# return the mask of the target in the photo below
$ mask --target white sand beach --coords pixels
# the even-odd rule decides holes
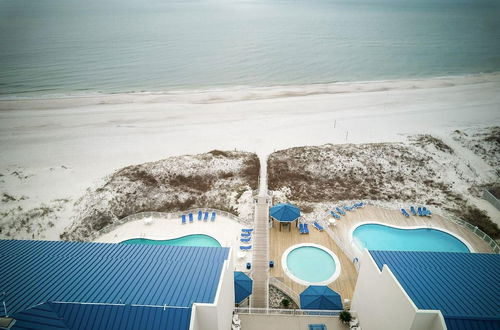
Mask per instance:
[[[263,155],[288,147],[334,143],[355,143],[401,141],[409,134],[429,133],[441,136],[454,130],[495,125],[500,124],[500,73],[470,76],[374,82],[343,83],[302,87],[288,87],[176,93],[118,95],[49,99],[0,100],[0,193],[15,197],[16,201],[0,203],[0,211],[6,212],[13,207],[31,208],[59,203],[58,220],[38,238],[59,240],[59,235],[70,222],[73,210],[72,205],[88,188],[97,184],[107,175],[124,166],[157,160],[174,155],[201,153],[214,149],[251,151]],[[467,159],[485,179],[492,175],[491,168],[470,151],[461,148],[461,157]],[[490,215],[499,216],[492,208]]]

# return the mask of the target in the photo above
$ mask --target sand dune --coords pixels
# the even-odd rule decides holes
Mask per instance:
[[[2,213],[18,206],[27,209],[38,207],[43,203],[49,206],[57,200],[66,200],[52,228],[42,234],[47,238],[57,238],[72,217],[72,204],[90,186],[97,184],[106,175],[124,166],[156,160],[175,155],[200,153],[215,149],[229,150],[238,149],[265,155],[275,150],[296,146],[336,143],[353,143],[403,141],[406,134],[451,132],[456,129],[489,126],[500,123],[500,74],[489,74],[463,77],[334,84],[306,88],[288,87],[277,89],[210,91],[191,93],[175,93],[101,96],[36,100],[0,100],[0,192],[14,196],[17,200],[0,203]]]

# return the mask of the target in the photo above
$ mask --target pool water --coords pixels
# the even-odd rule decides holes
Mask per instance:
[[[356,245],[361,249],[376,250],[409,251],[457,252],[470,252],[468,248],[464,243],[454,236],[442,231],[430,228],[408,229],[401,229],[378,224],[364,224],[356,228],[353,232],[353,238]]]
[[[304,281],[310,282],[312,283],[326,281],[335,273],[336,267],[335,261],[330,254],[320,248],[308,246],[303,246],[292,250],[288,255],[286,261],[288,270],[296,277]]]
[[[137,238],[126,240],[121,242],[121,244],[138,244],[161,245],[186,246],[191,246],[214,247],[221,247],[220,243],[217,240],[210,236],[201,234],[193,234],[173,239],[165,240],[156,240],[141,238]]]

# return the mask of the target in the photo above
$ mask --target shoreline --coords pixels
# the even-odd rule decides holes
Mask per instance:
[[[136,103],[175,103],[206,104],[274,99],[326,95],[344,94],[364,92],[396,91],[435,88],[441,88],[453,86],[463,86],[500,81],[500,71],[489,73],[482,73],[446,76],[440,76],[425,78],[406,78],[387,80],[357,81],[342,81],[327,83],[317,83],[302,85],[280,85],[263,87],[241,86],[200,89],[192,89],[164,91],[129,92],[119,93],[108,93],[92,92],[80,94],[62,94],[19,97],[14,95],[0,96],[0,111],[32,109],[57,109],[61,108],[100,105]]]
[[[0,212],[9,212],[19,206],[26,212],[43,212],[47,205],[57,210],[54,226],[44,234],[47,239],[55,239],[74,218],[73,206],[87,190],[101,183],[106,176],[123,167],[163,159],[171,156],[201,154],[216,149],[254,152],[263,157],[277,150],[311,145],[392,142],[404,142],[408,135],[421,134],[446,135],[455,130],[472,129],[500,124],[500,73],[492,75],[470,76],[459,78],[435,78],[428,80],[414,80],[366,83],[337,84],[335,90],[323,90],[322,94],[296,95],[292,89],[284,93],[263,93],[256,95],[238,92],[228,92],[230,103],[226,94],[206,93],[193,98],[191,94],[176,96],[138,95],[95,98],[0,101],[0,130],[0,193],[14,197],[17,201],[0,203]]]

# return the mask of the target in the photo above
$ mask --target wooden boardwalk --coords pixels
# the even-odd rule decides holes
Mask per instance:
[[[253,281],[253,291],[251,298],[250,306],[254,308],[268,308],[268,284],[269,262],[268,247],[269,237],[268,230],[269,208],[268,197],[258,196],[255,208],[253,239],[252,277]]]

